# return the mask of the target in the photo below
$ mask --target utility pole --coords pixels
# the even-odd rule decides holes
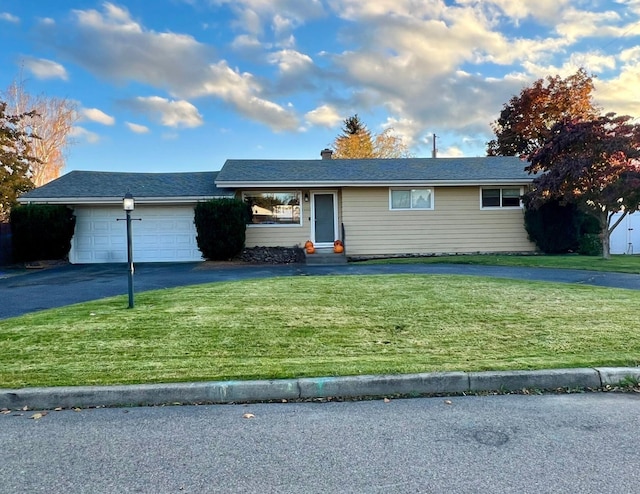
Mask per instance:
[[[437,156],[436,140],[438,136],[437,137],[435,133],[433,135],[433,143],[432,154],[432,158],[436,158]]]

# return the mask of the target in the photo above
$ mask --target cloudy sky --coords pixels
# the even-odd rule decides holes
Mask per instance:
[[[596,101],[603,109],[640,117],[640,0],[110,0],[0,0],[0,90],[22,74],[29,92],[73,99],[81,111],[66,169],[130,171],[185,171],[218,170],[227,158],[318,158],[321,149],[331,144],[345,118],[356,112],[374,133],[391,127],[404,138],[415,156],[431,156],[432,134],[437,133],[439,156],[484,156],[486,143],[491,137],[490,122],[496,119],[504,102],[534,80],[552,74],[569,75],[582,66],[596,77]]]

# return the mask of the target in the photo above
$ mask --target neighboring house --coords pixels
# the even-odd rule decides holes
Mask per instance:
[[[126,222],[117,220],[125,218],[122,202],[124,194],[129,192],[135,197],[135,209],[132,213],[132,218],[142,220],[134,222],[132,230],[135,260],[139,262],[192,261],[202,260],[202,256],[197,246],[194,219],[194,207],[197,202],[219,197],[233,197],[235,191],[219,189],[215,185],[216,172],[186,173],[130,173],[74,171],[25,194],[19,198],[20,203],[61,204],[72,207],[76,216],[76,226],[69,256],[70,263],[90,263],[127,262]]]
[[[130,191],[137,202],[133,217],[143,219],[133,224],[135,261],[190,261],[202,259],[196,244],[192,210],[197,202],[216,197],[238,197],[250,203],[254,212],[253,221],[247,228],[246,246],[302,246],[309,238],[319,247],[332,246],[335,239],[343,239],[348,256],[365,256],[489,252],[532,252],[536,247],[527,239],[520,196],[533,180],[524,170],[525,162],[513,157],[483,157],[479,158],[430,158],[371,160],[228,160],[219,172],[193,173],[123,173],[75,171],[23,195],[19,202],[64,204],[74,208],[77,220],[70,256],[71,263],[121,262],[126,260],[125,224],[116,220],[124,217],[121,198]]]
[[[534,178],[524,171],[525,163],[516,157],[483,157],[479,158],[456,158],[332,160],[227,160],[217,177],[216,186],[236,190],[236,196],[272,214],[254,215],[254,223],[247,228],[247,246],[285,246],[302,245],[308,238],[319,247],[332,246],[334,239],[343,239],[348,256],[365,256],[489,252],[532,252],[536,246],[527,239],[520,197]]]

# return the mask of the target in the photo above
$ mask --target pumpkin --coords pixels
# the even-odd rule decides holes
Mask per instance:
[[[334,253],[338,253],[339,254],[344,252],[344,247],[341,243],[339,244],[334,245]]]
[[[334,247],[339,245],[342,246],[343,246],[343,242],[340,240],[338,239],[334,241]]]
[[[314,246],[313,242],[311,240],[307,240],[304,245],[304,248],[307,249]]]
[[[310,246],[306,247],[306,253],[309,254],[314,254],[315,252],[315,248],[312,243]]]

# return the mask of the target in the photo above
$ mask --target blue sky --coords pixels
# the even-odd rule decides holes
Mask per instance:
[[[484,156],[486,142],[492,137],[489,123],[496,119],[504,102],[534,80],[552,74],[569,75],[582,66],[596,76],[596,102],[605,110],[640,117],[640,0],[125,0],[108,2],[89,0],[0,0],[0,90],[22,74],[30,93],[73,99],[80,112],[65,170],[143,171],[147,172],[219,170],[227,158],[315,159],[340,131],[343,119],[356,112],[374,133],[392,127],[418,157],[431,155],[431,134],[437,133],[439,156]]]

